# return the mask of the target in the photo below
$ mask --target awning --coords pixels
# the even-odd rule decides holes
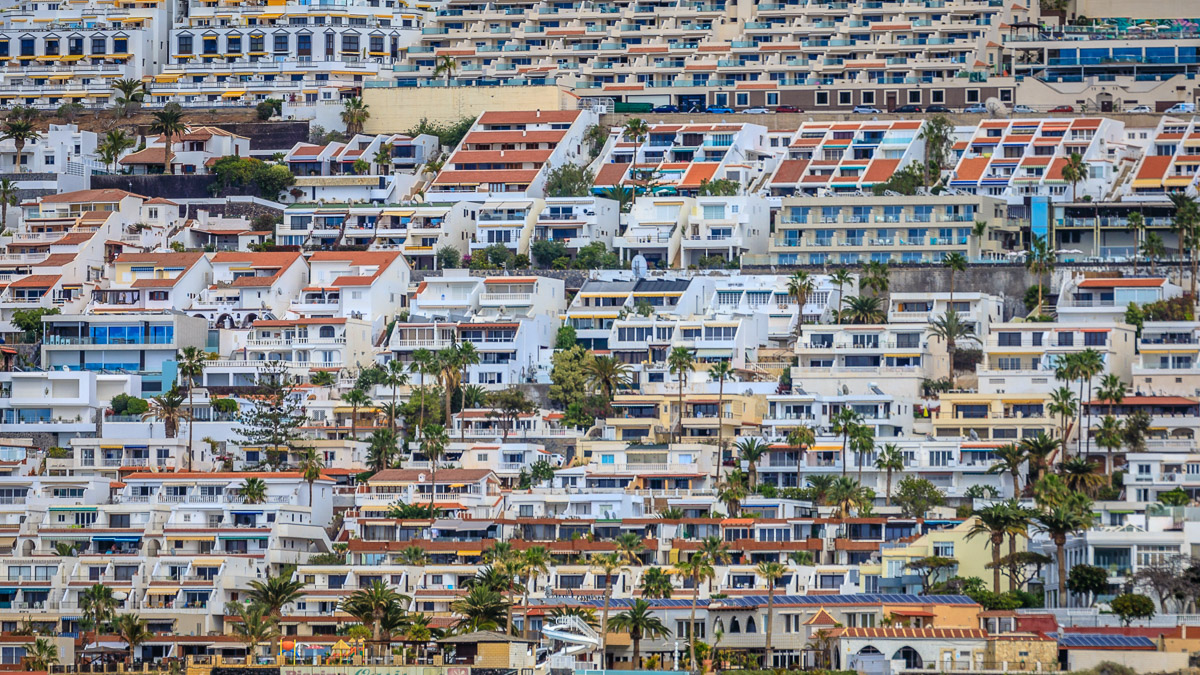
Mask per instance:
[[[461,550],[457,551],[457,555],[462,556],[477,556],[482,555],[482,550]]]
[[[147,592],[148,594],[163,595],[172,595],[177,594],[181,587],[150,587]]]
[[[96,506],[50,506],[49,511],[73,511],[94,512],[98,511]]]
[[[225,535],[223,534],[218,537],[223,540],[267,540],[269,536],[263,535]]]
[[[222,94],[222,98],[237,98],[241,97],[245,95],[245,91],[227,91]]]
[[[215,536],[211,535],[206,536],[182,535],[169,535],[165,538],[169,540],[180,541],[205,541],[210,542],[215,541]]]
[[[125,543],[137,543],[141,541],[141,536],[121,536],[101,535],[97,535],[90,538],[93,541],[107,541]]]

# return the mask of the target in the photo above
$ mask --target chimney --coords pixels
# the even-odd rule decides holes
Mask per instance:
[[[540,109],[537,109],[536,112],[536,117],[539,118],[540,118]]]

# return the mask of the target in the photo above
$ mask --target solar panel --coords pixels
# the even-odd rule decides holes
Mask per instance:
[[[1049,636],[1057,640],[1060,646],[1070,648],[1156,648],[1156,643],[1148,637],[1104,634],[1062,634],[1050,633]]]

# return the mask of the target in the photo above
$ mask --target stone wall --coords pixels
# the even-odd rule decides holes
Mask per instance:
[[[274,121],[270,122],[221,123],[212,125],[230,132],[249,138],[251,151],[257,154],[263,152],[290,150],[297,143],[307,142],[309,133],[309,123],[305,121]]]

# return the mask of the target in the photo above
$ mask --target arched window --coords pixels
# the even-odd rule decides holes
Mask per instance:
[[[911,647],[905,646],[900,649],[893,655],[892,660],[903,660],[907,669],[923,669],[923,660],[917,651]]]
[[[319,332],[320,338],[333,338],[335,335],[335,331],[334,327],[330,326],[321,326]]]
[[[746,633],[750,634],[757,633],[757,629],[756,624],[754,617],[748,617],[746,623]]]
[[[729,634],[737,634],[741,633],[741,628],[739,620],[735,617],[731,619],[730,626]]]

